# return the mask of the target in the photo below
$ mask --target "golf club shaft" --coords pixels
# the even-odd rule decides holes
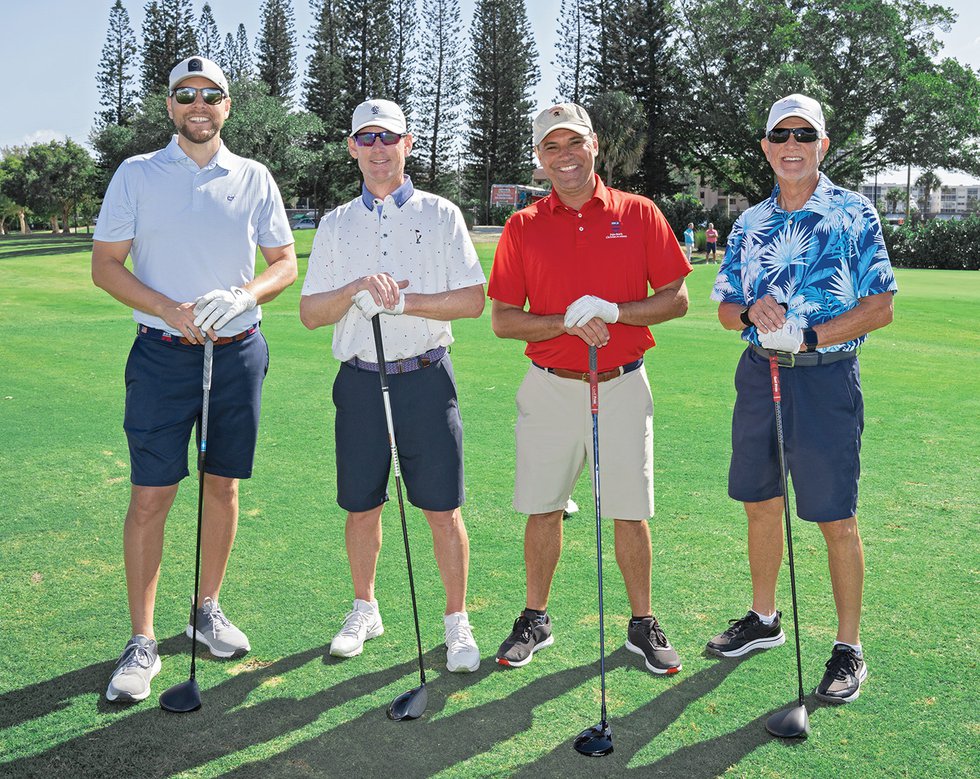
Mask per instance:
[[[793,548],[788,489],[788,482],[784,449],[784,439],[781,412],[781,390],[777,355],[773,352],[769,358],[776,427],[780,473],[783,492],[784,514],[790,577],[798,678],[798,697],[800,706],[804,706],[804,695],[802,677],[801,656]]]
[[[402,529],[408,574],[417,642],[419,671],[421,683],[425,685],[425,679],[418,613],[410,549],[402,490],[400,468],[393,423],[387,378],[380,321],[380,314],[376,314],[372,319],[384,408],[390,443],[391,455]]]
[[[201,550],[205,467],[206,457],[209,401],[213,363],[213,341],[207,338],[204,347],[203,372],[203,392],[198,459],[199,492],[198,501],[197,532],[195,560],[195,573],[192,609],[192,648],[190,678],[194,680],[196,672],[196,647],[197,641],[196,618],[198,606],[198,596]]]
[[[598,425],[598,392],[597,347],[589,346],[589,382],[592,423],[594,464],[594,487],[596,530],[599,608],[600,673],[601,693],[601,720],[604,726],[607,720],[604,651],[604,621],[602,565],[601,512]]]

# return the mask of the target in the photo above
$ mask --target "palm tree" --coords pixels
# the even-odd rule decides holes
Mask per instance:
[[[905,191],[898,187],[892,187],[885,192],[884,198],[888,212],[893,213],[897,212],[899,201],[904,199]]]
[[[646,117],[635,99],[620,91],[611,91],[597,95],[588,107],[599,142],[598,166],[603,172],[604,184],[614,186],[617,178],[624,179],[637,171],[642,160],[646,144]]]
[[[930,170],[923,173],[916,179],[916,186],[922,189],[922,215],[924,219],[929,218],[930,194],[941,187],[942,182],[934,171]]]

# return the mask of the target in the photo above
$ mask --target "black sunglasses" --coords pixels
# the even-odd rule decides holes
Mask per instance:
[[[225,97],[224,91],[219,88],[212,88],[178,87],[171,94],[178,104],[188,105],[194,102],[199,91],[205,103],[211,105],[217,105],[221,103]]]
[[[795,128],[780,128],[769,131],[766,136],[769,143],[781,144],[787,142],[791,133],[798,143],[811,143],[817,141],[819,137],[819,133],[816,129],[809,127],[797,127]]]
[[[389,131],[381,131],[379,132],[364,132],[358,133],[353,136],[355,142],[358,146],[367,147],[373,146],[376,139],[380,139],[384,145],[388,146],[397,144],[405,135]]]

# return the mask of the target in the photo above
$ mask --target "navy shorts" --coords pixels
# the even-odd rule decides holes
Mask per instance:
[[[437,362],[411,372],[388,376],[389,394],[401,471],[409,502],[422,510],[452,511],[464,503],[464,480],[462,450],[462,427],[452,366],[448,354]],[[391,452],[378,373],[341,364],[333,386],[333,400],[336,407],[335,433],[338,505],[349,512],[366,512],[388,501],[387,487],[391,462]]]
[[[840,520],[856,515],[860,466],[860,449],[864,420],[864,409],[858,362],[855,358],[813,367],[780,368],[781,402],[786,463],[796,497],[797,514],[803,519],[816,522]],[[732,455],[729,476],[729,496],[736,500],[746,502],[766,501],[783,495],[780,479],[773,398],[768,360],[747,348],[739,360],[735,376],[737,394],[732,423]]]
[[[138,335],[131,350],[125,370],[126,402],[124,425],[130,451],[132,484],[144,486],[167,486],[175,484],[188,475],[188,442],[203,407],[203,346],[181,344],[178,340],[164,341],[150,335]],[[252,472],[260,411],[261,387],[269,365],[269,348],[259,329],[241,341],[214,346],[209,406],[206,472],[229,478],[249,478]]]

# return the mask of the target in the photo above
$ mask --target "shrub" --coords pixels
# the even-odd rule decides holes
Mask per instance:
[[[964,220],[930,220],[916,224],[897,227],[883,225],[884,236],[892,264],[896,267],[931,269],[980,270],[980,217],[972,216]]]

